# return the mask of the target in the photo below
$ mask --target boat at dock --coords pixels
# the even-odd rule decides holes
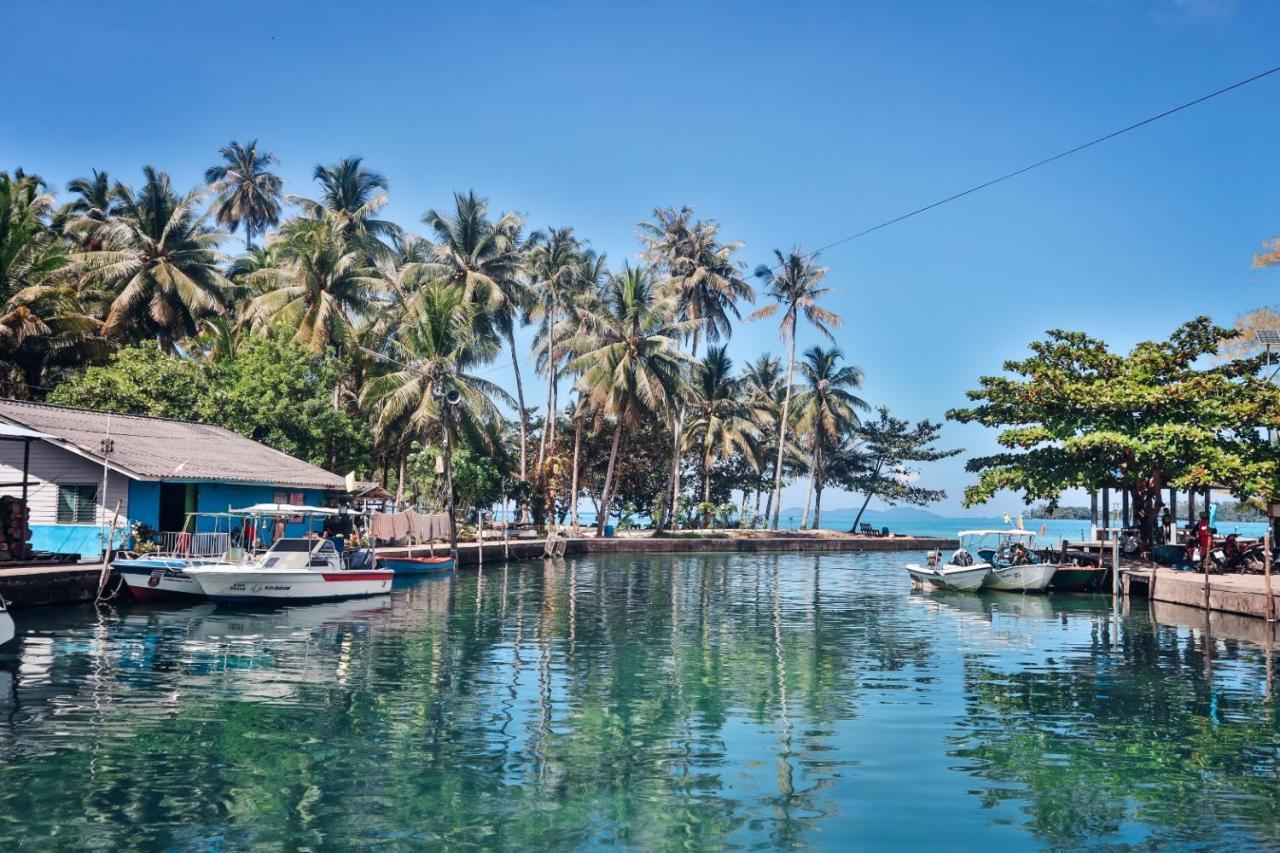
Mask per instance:
[[[211,563],[188,568],[185,573],[194,580],[210,600],[220,603],[249,604],[278,604],[303,601],[318,601],[373,596],[389,592],[395,572],[389,569],[348,567],[329,539],[283,538],[278,540],[259,558],[241,563]]]
[[[394,571],[397,576],[404,575],[429,574],[450,571],[455,568],[455,560],[448,556],[414,556],[410,555],[393,557],[381,556],[377,557],[377,567]]]
[[[186,601],[193,602],[204,599],[205,595],[198,583],[187,574],[187,568],[211,561],[200,558],[191,558],[152,556],[118,557],[112,561],[112,565],[135,600],[142,602],[165,601]]]
[[[992,571],[983,584],[984,588],[1000,591],[1019,592],[1043,592],[1048,588],[1056,574],[1058,566],[1046,560],[1035,551],[1035,534],[1031,531],[1015,529],[1011,530],[987,530],[965,531],[960,534],[962,546],[969,540],[981,559],[992,566]],[[981,547],[989,543],[992,547]]]
[[[333,540],[312,531],[303,536],[276,538],[265,552],[255,556],[242,555],[242,559],[213,561],[185,568],[184,574],[195,581],[205,595],[214,602],[240,604],[277,604],[345,599],[380,595],[390,591],[395,571],[377,567],[371,548],[357,551],[348,558],[336,546]],[[251,519],[254,531],[264,521],[276,526],[287,519],[298,519],[309,526],[311,519],[338,516],[341,512],[335,509],[287,504],[258,504],[242,509],[228,511],[231,516]],[[263,541],[255,534],[254,541]]]
[[[981,587],[993,569],[990,563],[974,560],[973,555],[963,547],[963,539],[962,544],[953,554],[949,562],[943,563],[939,551],[930,551],[926,566],[911,562],[905,567],[914,586],[943,590],[964,591],[975,591]]]

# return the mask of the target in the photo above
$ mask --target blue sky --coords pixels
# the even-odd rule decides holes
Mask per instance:
[[[313,165],[356,153],[391,179],[390,218],[413,228],[427,209],[449,205],[451,191],[475,188],[497,208],[524,211],[532,226],[570,225],[619,264],[636,252],[635,224],[657,206],[689,204],[747,246],[741,257],[753,268],[776,248],[819,245],[1275,65],[1280,6],[1213,0],[1086,0],[1070,3],[386,3],[92,3],[64,0],[10,8],[7,72],[0,88],[0,169],[20,165],[60,186],[95,167],[135,183],[145,162],[167,170],[181,187],[193,186],[227,140],[255,138],[279,156],[289,192],[307,195]],[[1250,253],[1280,229],[1275,196],[1280,75],[1069,159],[825,254],[844,353],[867,372],[865,397],[912,418],[940,418],[975,382],[1050,326],[1082,329],[1124,348],[1206,311],[1228,325],[1239,312],[1275,302],[1276,276],[1250,270]],[[741,361],[765,348],[781,351],[774,325],[740,326],[730,350]],[[960,460],[927,469],[924,480],[949,490],[943,511],[956,510],[967,475]],[[945,438],[971,455],[993,448],[991,432],[950,424]],[[1006,495],[991,507],[1015,508],[1018,499]],[[850,497],[830,496],[828,507],[852,504]],[[784,503],[804,500],[796,485]]]

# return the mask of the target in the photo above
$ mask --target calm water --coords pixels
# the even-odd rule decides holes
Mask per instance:
[[[1181,609],[1113,615],[1108,598],[932,595],[911,592],[898,566],[908,555],[712,555],[649,559],[625,557],[516,564],[414,583],[381,600],[262,612],[212,608],[30,611],[19,614],[18,638],[0,649],[0,849],[200,849],[470,846],[526,849],[625,846],[647,849],[806,846],[833,848],[1033,849],[1095,847],[1268,848],[1280,840],[1280,724],[1266,698],[1267,651],[1261,624],[1223,620],[1205,644],[1203,615]]]

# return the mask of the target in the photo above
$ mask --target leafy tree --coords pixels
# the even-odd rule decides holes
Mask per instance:
[[[233,233],[240,227],[244,228],[246,253],[252,250],[254,233],[260,234],[279,221],[283,181],[267,168],[279,161],[274,155],[258,149],[257,140],[246,144],[234,141],[218,152],[225,161],[206,170],[205,180],[215,194],[212,209],[215,220]]]
[[[702,504],[711,504],[713,469],[716,462],[728,460],[736,454],[743,455],[759,465],[757,429],[742,391],[741,380],[733,375],[733,364],[724,345],[709,348],[704,358],[694,364],[691,374],[690,392],[687,396],[689,408],[688,439],[697,449],[702,472]],[[709,525],[711,520],[704,512],[704,522]],[[678,504],[673,504],[673,512],[678,512]]]
[[[233,354],[210,363],[167,352],[148,344],[126,347],[114,354],[106,365],[90,367],[77,377],[59,385],[51,395],[52,402],[101,410],[193,420],[223,426],[289,454],[334,471],[367,471],[370,441],[368,429],[361,420],[328,405],[331,390],[345,369],[343,363],[330,352],[317,357],[283,335],[242,340]]]
[[[1280,454],[1262,430],[1280,428],[1280,391],[1261,372],[1266,357],[1232,359],[1207,368],[1199,366],[1200,359],[1219,353],[1219,342],[1236,334],[1201,316],[1176,329],[1167,341],[1138,343],[1126,356],[1111,352],[1104,343],[1078,332],[1051,330],[1045,340],[1031,343],[1032,356],[1003,365],[1009,375],[983,377],[969,396],[977,405],[948,412],[948,418],[1003,429],[998,439],[1006,451],[973,459],[967,465],[980,479],[965,491],[966,506],[984,502],[1003,489],[1019,490],[1026,501],[1047,500],[1053,507],[1064,488],[1111,486],[1129,489],[1135,496],[1136,517],[1145,542],[1150,543],[1160,491],[1166,487],[1185,489],[1221,486],[1240,498],[1255,496],[1274,501],[1280,488]]]
[[[840,365],[844,354],[837,348],[825,349],[816,346],[805,352],[800,368],[805,387],[797,397],[797,428],[800,433],[807,435],[811,483],[815,493],[813,529],[820,528],[821,496],[830,474],[828,455],[842,440],[848,432],[859,424],[858,412],[869,410],[869,405],[853,392],[862,386],[863,372],[854,365]]]
[[[688,357],[679,348],[678,339],[692,327],[691,321],[678,321],[674,300],[658,296],[650,269],[627,266],[611,279],[595,303],[581,313],[586,327],[572,347],[581,353],[573,366],[582,372],[580,383],[594,413],[614,417],[614,433],[603,487],[597,529],[601,535],[609,514],[615,468],[624,435],[642,413],[668,410],[679,395],[683,381],[682,364]]]
[[[169,176],[147,165],[143,189],[136,195],[130,187],[117,183],[115,191],[119,207],[118,215],[103,222],[88,215],[68,225],[68,231],[93,238],[102,248],[72,253],[70,269],[90,285],[100,284],[113,292],[103,331],[110,336],[127,339],[153,335],[164,349],[171,349],[177,341],[197,334],[201,318],[222,312],[229,284],[217,266],[222,257],[216,248],[223,235],[207,226],[197,208],[203,197],[196,191],[180,197],[171,189]]]
[[[502,485],[506,473],[499,460],[490,453],[464,446],[452,448],[451,459],[455,504],[460,509],[474,511],[486,510],[502,500]],[[445,487],[443,475],[436,470],[436,462],[442,451],[438,445],[423,445],[418,442],[412,442],[406,468],[407,479],[419,494],[426,493],[439,505],[444,503]]]
[[[865,496],[849,532],[857,532],[861,518],[872,498],[876,496],[891,506],[902,504],[923,506],[945,498],[945,491],[931,489],[915,484],[919,472],[914,466],[919,463],[936,461],[958,455],[962,449],[943,450],[933,446],[939,438],[942,426],[925,419],[913,425],[907,421],[892,416],[886,406],[877,407],[877,418],[861,424],[854,433],[856,444],[846,444],[833,454],[833,481],[846,490]]]
[[[829,268],[815,266],[814,256],[796,247],[786,256],[776,249],[777,264],[773,267],[758,267],[755,272],[756,277],[767,280],[767,294],[774,302],[759,309],[750,316],[749,320],[768,318],[781,309],[780,335],[789,348],[783,400],[778,423],[778,442],[770,530],[777,530],[779,520],[784,458],[788,444],[786,433],[791,423],[790,410],[794,378],[796,335],[800,318],[804,317],[821,333],[834,343],[830,329],[841,325],[841,317],[817,305],[818,300],[830,293],[830,289],[820,286]]]

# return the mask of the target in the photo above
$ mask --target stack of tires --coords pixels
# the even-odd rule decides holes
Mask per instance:
[[[0,497],[0,562],[32,559],[33,550],[29,542],[31,535],[28,506],[24,500],[10,496]]]

